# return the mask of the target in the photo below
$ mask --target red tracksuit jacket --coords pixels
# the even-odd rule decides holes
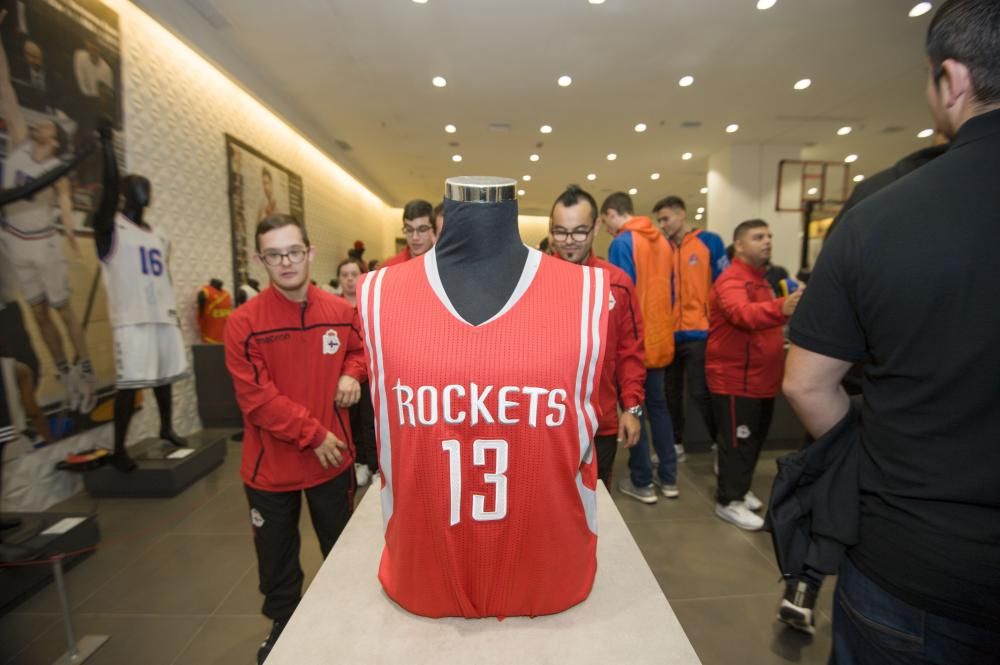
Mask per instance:
[[[345,374],[361,381],[367,377],[356,309],[342,299],[310,285],[304,303],[292,302],[272,287],[234,311],[225,328],[226,363],[232,377],[237,400],[243,413],[245,426],[241,470],[243,481],[251,487],[266,491],[293,491],[316,486],[351,468],[355,456],[347,411],[334,405],[339,378]],[[313,451],[324,439],[329,431],[348,444],[348,451],[339,467],[324,469]]]
[[[644,386],[646,375],[643,346],[643,320],[632,281],[624,271],[610,263],[590,254],[582,265],[605,269],[609,275],[613,303],[610,308],[604,362],[600,383],[599,398],[601,411],[597,435],[616,435],[618,430],[618,414],[617,409],[619,402],[625,408],[641,405],[645,399]]]
[[[710,296],[710,329],[706,350],[705,378],[711,393],[761,399],[775,397],[780,390],[784,365],[784,340],[782,328],[788,319],[780,312],[785,298],[776,299],[762,269],[758,269],[735,258],[731,265],[716,280]]]

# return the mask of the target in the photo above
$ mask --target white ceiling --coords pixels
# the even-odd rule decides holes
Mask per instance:
[[[582,0],[390,0],[138,0],[139,5],[223,68],[394,207],[416,197],[440,200],[445,177],[462,174],[533,176],[520,203],[522,214],[544,214],[565,185],[579,182],[599,198],[612,191],[637,187],[636,206],[645,212],[661,196],[679,193],[693,207],[702,204],[709,155],[733,143],[802,144],[807,158],[837,160],[852,152],[861,156],[851,173],[871,174],[926,143],[915,135],[931,123],[924,99],[925,63],[922,40],[931,14],[911,20],[906,14],[916,0],[780,0],[770,11],[755,10],[755,0],[610,0],[596,6]],[[792,83],[806,76],[814,81],[810,90],[794,92]],[[685,73],[697,77],[694,86],[681,89],[676,82]],[[574,78],[568,89],[555,84],[562,73]],[[490,131],[490,123],[509,123],[510,132]],[[445,89],[430,85],[436,74],[448,79]],[[846,138],[835,133],[843,124],[855,127]],[[738,134],[724,133],[729,122],[741,125]],[[632,131],[638,121],[649,125],[645,134]],[[449,122],[459,127],[455,135],[443,132]],[[543,123],[555,128],[551,135],[538,132]],[[461,165],[451,162],[454,152],[464,156]],[[682,128],[682,122],[701,122],[698,128]],[[588,172],[598,173],[597,182],[586,182]],[[680,160],[686,150],[695,153],[691,161]],[[650,181],[652,171],[663,174],[659,182]],[[531,152],[542,156],[538,163],[529,162]]]

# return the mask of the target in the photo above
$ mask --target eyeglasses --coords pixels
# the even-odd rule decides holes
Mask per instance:
[[[285,252],[267,252],[259,255],[262,261],[267,265],[273,267],[279,266],[287,256],[290,264],[298,264],[302,262],[308,253],[308,249],[304,248],[294,248]]]
[[[409,227],[404,225],[402,228],[402,231],[405,235],[410,236],[425,235],[433,228],[429,225],[422,225],[418,227]]]
[[[562,228],[553,228],[550,232],[556,242],[565,242],[569,237],[575,242],[585,242],[594,228],[593,226],[585,229],[579,228],[569,231]]]

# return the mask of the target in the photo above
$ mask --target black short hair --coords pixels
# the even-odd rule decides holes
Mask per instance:
[[[596,223],[598,212],[596,201],[589,193],[576,184],[571,184],[567,188],[554,202],[550,211],[550,221],[556,205],[561,204],[565,207],[571,207],[577,205],[581,199],[589,203],[592,223]]]
[[[304,243],[307,249],[310,245],[307,231],[303,223],[294,216],[280,213],[276,213],[268,216],[260,222],[258,224],[255,231],[255,247],[258,254],[260,251],[260,237],[270,231],[290,225],[296,226],[300,231]]]
[[[403,221],[414,220],[424,217],[428,217],[430,224],[435,232],[437,232],[436,221],[436,217],[433,207],[428,201],[419,199],[409,201],[404,207],[403,212]]]
[[[653,214],[664,208],[678,208],[686,211],[686,206],[684,200],[677,196],[671,195],[660,200],[653,206]]]
[[[765,229],[769,226],[767,222],[761,219],[751,219],[742,222],[734,229],[733,236],[733,240],[734,242],[751,230],[764,227]]]
[[[947,59],[953,59],[963,64],[969,69],[976,98],[980,103],[990,106],[1000,103],[1000,3],[996,0],[946,0],[935,14],[929,26],[926,39],[926,48],[936,79],[940,78],[942,62]]]
[[[610,210],[614,210],[621,215],[634,215],[634,206],[631,198],[627,193],[618,191],[610,195],[605,199],[600,208],[600,213],[603,214]]]

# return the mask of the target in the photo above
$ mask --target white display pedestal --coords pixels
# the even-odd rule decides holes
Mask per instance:
[[[326,665],[333,663],[407,664],[510,665],[616,663],[670,665],[700,665],[700,661],[607,491],[599,482],[598,501],[599,520],[598,572],[590,598],[564,613],[536,618],[480,619],[428,619],[407,613],[387,597],[376,578],[383,541],[380,502],[370,489],[334,548],[323,564],[267,661],[267,665]]]

